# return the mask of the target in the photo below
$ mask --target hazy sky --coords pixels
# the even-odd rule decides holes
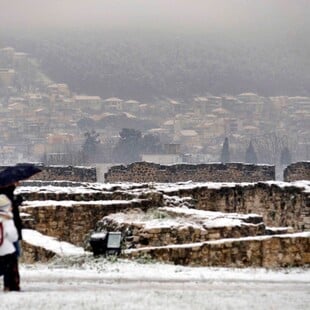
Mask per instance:
[[[72,27],[88,25],[114,27],[126,27],[131,25],[145,27],[152,26],[161,27],[185,27],[190,29],[214,27],[227,28],[252,27],[256,28],[273,27],[280,28],[284,25],[290,25],[290,27],[305,28],[309,27],[310,5],[310,0],[0,0],[0,27],[26,27],[30,30],[36,28],[45,26],[54,27],[58,26],[63,27],[68,26]]]

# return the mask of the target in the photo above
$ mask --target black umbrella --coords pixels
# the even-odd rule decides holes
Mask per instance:
[[[5,187],[17,182],[23,180],[27,179],[36,174],[42,171],[41,169],[36,166],[32,164],[24,163],[26,164],[18,164],[14,166],[11,166],[6,168],[0,172],[0,187]]]

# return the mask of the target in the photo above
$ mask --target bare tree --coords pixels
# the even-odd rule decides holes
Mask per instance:
[[[253,145],[257,153],[257,157],[258,157],[260,162],[263,163],[277,165],[281,164],[280,159],[281,161],[281,153],[284,148],[293,149],[292,145],[294,144],[293,140],[289,139],[288,136],[282,135],[275,132],[259,136],[252,139]]]
[[[290,151],[288,147],[284,147],[281,152],[281,154],[280,161],[281,165],[286,166],[290,164],[291,164],[292,160],[291,152]]]

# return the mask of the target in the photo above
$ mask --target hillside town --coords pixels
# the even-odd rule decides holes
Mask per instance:
[[[182,163],[203,163],[220,161],[220,155],[224,139],[228,137],[231,155],[230,161],[245,162],[245,152],[250,142],[253,143],[259,163],[279,164],[280,160],[280,152],[285,147],[291,151],[291,161],[309,160],[310,150],[309,136],[310,98],[298,96],[292,97],[284,96],[264,97],[251,92],[245,92],[235,96],[229,95],[214,96],[206,92],[186,99],[168,98],[158,98],[148,102],[142,102],[132,98],[120,98],[116,97],[104,98],[91,94],[81,94],[73,92],[68,85],[59,81],[53,81],[43,73],[38,62],[29,55],[18,51],[11,47],[0,48],[0,156],[2,164],[9,164],[26,161],[43,162],[50,164],[106,164],[123,161],[114,157],[113,152],[119,141],[121,130],[125,128],[133,129],[143,136],[153,137],[160,148],[144,148],[139,154],[139,160],[163,164]],[[95,139],[95,148],[87,159],[83,154],[87,137]]]

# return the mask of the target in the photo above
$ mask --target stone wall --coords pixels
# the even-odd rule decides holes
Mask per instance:
[[[243,221],[235,225],[231,225],[209,226],[203,225],[193,218],[183,218],[180,215],[175,222],[173,218],[162,219],[154,225],[151,220],[143,222],[138,218],[142,216],[136,212],[129,214],[114,214],[104,217],[97,225],[99,231],[120,231],[124,237],[124,248],[139,248],[147,246],[150,247],[176,244],[177,245],[189,243],[201,242],[225,238],[238,238],[248,236],[256,236],[266,234],[265,226],[260,216],[253,218],[253,222],[258,221],[258,223],[250,223]],[[213,219],[214,223],[217,220]],[[162,214],[168,214],[163,212]]]
[[[78,246],[83,246],[86,239],[90,231],[94,230],[98,221],[108,214],[124,211],[127,209],[139,208],[145,210],[149,207],[155,206],[149,200],[134,200],[130,201],[111,201],[103,202],[97,201],[88,202],[58,201],[47,201],[37,202],[35,206],[29,206],[25,205],[20,208],[22,213],[28,215],[23,217],[24,228],[27,228],[36,230],[45,235],[57,238],[60,240],[68,242]]]
[[[53,252],[46,249],[42,247],[35,246],[24,241],[23,240],[21,244],[22,248],[22,252],[21,259],[20,259],[22,263],[32,264],[38,262],[39,260],[42,264],[43,263],[47,262],[56,256],[56,253]]]
[[[38,167],[43,171],[35,175],[30,178],[32,180],[40,180],[47,181],[62,180],[82,182],[96,182],[96,167],[89,167],[67,166],[44,166],[38,163]],[[0,171],[6,168],[8,166],[0,166]]]
[[[196,165],[182,164],[167,166],[152,163],[142,162],[137,162],[124,167],[123,165],[111,167],[105,175],[105,182],[158,182],[171,183],[188,181],[190,180],[194,182],[252,182],[274,180],[275,178],[275,167],[268,165],[256,165],[236,163],[219,164],[202,164]]]
[[[26,199],[21,209],[25,228],[34,229],[45,235],[54,237],[61,241],[66,241],[78,246],[84,246],[89,239],[90,232],[106,219],[105,228],[126,232],[131,231],[129,240],[137,249],[125,253],[130,257],[142,256],[183,265],[241,267],[254,266],[274,267],[297,266],[305,266],[310,260],[309,247],[310,233],[288,234],[293,231],[282,226],[292,226],[295,230],[310,230],[310,214],[309,191],[299,185],[288,183],[267,182],[263,183],[240,184],[196,183],[187,182],[182,184],[164,184],[156,183],[132,185],[88,184],[79,191],[75,188],[71,192],[70,188],[49,189],[49,185],[39,190],[30,188],[22,194]],[[181,212],[188,215],[181,206],[186,206],[191,210],[195,209],[226,212],[230,214],[230,219],[246,214],[243,224],[214,226],[215,222],[209,227],[205,221],[201,221],[201,212],[197,216],[198,222],[186,217],[183,222],[177,214]],[[25,261],[48,260],[56,254],[40,248],[25,244]],[[159,223],[149,221],[149,217],[144,216],[145,211],[156,212],[153,216]],[[166,211],[168,216],[162,222],[161,211]],[[129,212],[133,214],[133,220],[127,217]],[[199,228],[198,223],[203,223],[203,229]],[[141,222],[137,214],[142,213]],[[220,215],[216,213],[215,218],[220,219]],[[277,225],[276,229],[268,227]],[[123,219],[119,214],[124,214]]]
[[[207,185],[194,188],[185,188],[167,192],[167,195],[183,197],[192,197],[195,202],[195,208],[202,210],[226,212],[230,213],[234,212],[247,214],[250,213],[255,213],[263,216],[263,219],[267,226],[290,226],[299,231],[310,230],[310,194],[301,187],[294,186],[289,183],[283,183],[286,185],[280,186],[276,183],[272,184],[259,182],[247,185],[236,184],[230,187],[229,185],[216,188]]]
[[[306,162],[302,162],[294,163],[288,166],[284,171],[284,181],[289,182],[297,181],[302,180],[310,180],[310,161]]]
[[[123,256],[130,258],[136,258],[141,257],[145,259],[150,258],[159,261],[183,265],[200,266],[243,267],[288,267],[305,266],[310,264],[310,233],[298,234],[265,237],[260,237],[237,239],[230,239],[178,246],[153,247],[134,250],[127,250]]]
[[[65,201],[74,200],[78,206],[79,202],[102,200],[132,200],[137,197],[145,200],[148,208],[165,205],[170,206],[178,206],[179,200],[174,202],[172,197],[189,198],[188,206],[201,210],[248,214],[254,213],[262,216],[264,222],[267,226],[278,227],[291,226],[296,231],[301,231],[310,230],[310,193],[306,191],[303,187],[298,187],[290,183],[284,183],[280,186],[276,183],[267,183],[260,182],[252,184],[231,184],[223,185],[219,187],[212,183],[206,184],[192,185],[188,184],[170,187],[167,187],[167,191],[157,188],[156,184],[145,185],[141,190],[141,194],[139,194],[139,188],[134,188],[131,190],[122,190],[118,187],[113,188],[109,191],[105,190],[96,190],[80,193],[75,190],[71,192],[67,190],[59,190],[58,192],[45,190],[35,191],[34,192],[28,191],[22,194],[25,201],[38,201],[61,200]],[[108,213],[105,212],[96,214],[96,219],[99,220]],[[66,216],[70,216],[69,210],[66,210]],[[34,213],[39,211],[33,211],[29,208],[29,212]],[[47,219],[53,221],[48,214]],[[51,214],[52,211],[45,211]],[[44,205],[48,208],[48,203]],[[81,225],[76,221],[76,225]],[[172,199],[171,203],[168,199]],[[116,209],[112,213],[117,212]],[[42,224],[44,220],[43,214]],[[47,221],[44,225],[48,225]]]

